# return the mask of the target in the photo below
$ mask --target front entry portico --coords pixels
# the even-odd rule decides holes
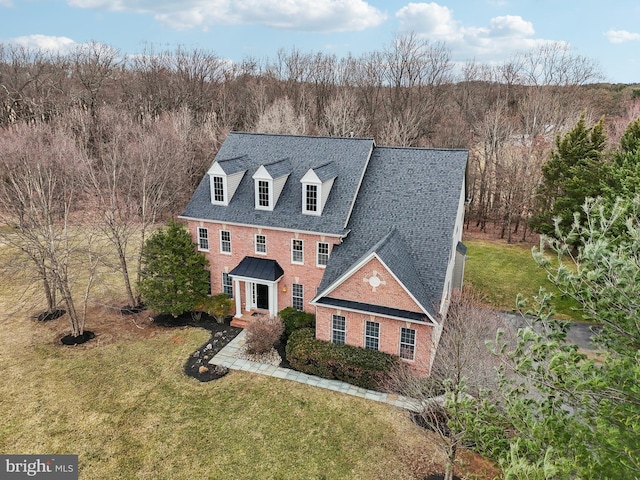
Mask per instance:
[[[234,299],[236,307],[236,318],[242,317],[242,304],[246,313],[252,310],[267,310],[270,316],[276,316],[278,311],[278,283],[285,272],[275,260],[252,257],[246,257],[228,274],[234,283]],[[244,299],[241,298],[241,282],[244,282]]]

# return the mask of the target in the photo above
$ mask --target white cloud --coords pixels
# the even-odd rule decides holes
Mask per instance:
[[[640,40],[640,33],[635,33],[624,30],[610,30],[605,33],[605,35],[608,39],[610,43],[619,44],[628,42],[633,41]]]
[[[77,44],[74,41],[66,37],[48,36],[37,34],[34,35],[15,37],[9,40],[9,43],[20,45],[25,47],[46,50],[54,52],[57,51],[65,51]]]
[[[410,3],[396,12],[396,17],[400,24],[400,31],[407,32],[413,32],[430,36],[435,37],[439,40],[449,41],[461,38],[461,26],[453,18],[453,13],[448,7],[439,5],[435,3]]]
[[[325,32],[362,30],[379,25],[386,20],[386,14],[370,5],[364,0],[168,0],[68,0],[68,4],[74,7],[104,9],[114,11],[128,11],[152,15],[167,27],[178,30],[198,28],[204,29],[217,24],[235,25],[240,24],[258,24],[280,29]]]
[[[462,55],[470,57],[491,55],[497,57],[505,53],[533,48],[549,41],[535,38],[535,30],[533,24],[519,16],[508,15],[495,17],[490,20],[488,26],[465,26],[455,18],[452,10],[445,6],[433,3],[410,3],[396,12],[396,16],[400,24],[400,31],[406,32],[410,31],[423,36],[431,40],[438,40],[445,41],[448,47]]]
[[[11,0],[0,0],[0,6],[5,7],[13,7],[13,4]]]

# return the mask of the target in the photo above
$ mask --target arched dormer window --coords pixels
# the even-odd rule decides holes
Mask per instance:
[[[332,161],[328,163],[308,170],[301,180],[302,186],[302,213],[309,215],[321,215],[324,208],[333,184],[337,174],[335,165]]]

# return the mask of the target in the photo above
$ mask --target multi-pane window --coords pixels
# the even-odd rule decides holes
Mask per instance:
[[[415,352],[416,330],[409,328],[405,328],[401,328],[399,357],[405,359],[410,360],[414,359]]]
[[[344,344],[346,337],[346,317],[338,315],[332,315],[332,342],[338,344]]]
[[[270,207],[269,198],[269,181],[259,180],[258,183],[258,206],[263,207]]]
[[[220,233],[220,246],[221,252],[226,253],[231,253],[231,236],[230,231],[225,230],[221,230]]]
[[[266,241],[266,235],[256,234],[255,237],[255,253],[260,254],[266,254],[267,252]]]
[[[318,189],[317,185],[306,184],[306,196],[305,205],[306,211],[311,212],[317,212]]]
[[[224,202],[224,187],[223,178],[220,176],[212,176],[213,186],[213,193],[215,202]]]
[[[302,311],[304,308],[303,285],[295,283],[292,286],[292,307],[297,310]]]
[[[222,273],[222,282],[223,292],[231,298],[233,298],[233,285],[232,280],[228,273]]]
[[[299,239],[292,239],[292,249],[291,251],[292,255],[291,259],[292,263],[296,263],[300,264],[304,263],[303,246],[303,240]]]
[[[208,228],[198,227],[198,249],[201,250],[208,251],[209,249]]]
[[[329,244],[324,242],[318,242],[317,247],[317,266],[326,266],[328,262],[329,256]]]
[[[364,345],[366,349],[378,350],[379,348],[380,325],[378,322],[370,321],[366,321],[365,326],[365,340]]]

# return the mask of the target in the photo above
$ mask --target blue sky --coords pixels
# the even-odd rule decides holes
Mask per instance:
[[[294,47],[304,52],[322,51],[340,56],[379,50],[390,43],[395,34],[412,31],[432,41],[444,41],[456,63],[474,59],[485,64],[505,62],[516,52],[533,48],[545,42],[566,42],[573,53],[598,62],[606,81],[617,83],[640,83],[640,2],[636,0],[610,0],[606,2],[591,0],[441,0],[434,2],[399,0],[20,0],[0,0],[0,43],[12,42],[52,49],[64,49],[79,43],[95,41],[107,44],[126,54],[140,53],[147,44],[157,50],[178,47],[208,49],[221,57],[236,61],[249,57],[261,60],[275,57],[279,48],[288,50]]]

